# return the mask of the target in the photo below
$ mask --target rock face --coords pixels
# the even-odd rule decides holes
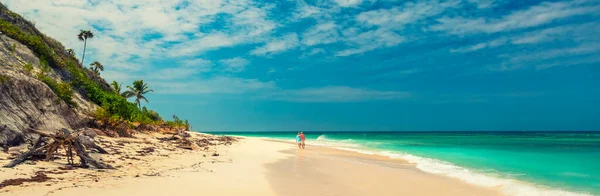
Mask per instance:
[[[68,82],[70,77],[68,71],[55,67],[51,68],[47,65],[42,65],[38,56],[25,45],[7,36],[4,32],[0,32],[0,147],[7,147],[19,145],[38,136],[30,133],[30,129],[51,130],[58,130],[62,128],[77,129],[86,121],[87,115],[98,107],[95,104],[87,100],[81,91],[74,89],[73,101],[78,105],[73,109],[57,96],[48,85],[38,79],[36,75],[44,69],[47,76],[58,82]],[[34,33],[42,35],[34,26],[17,15],[9,11],[0,3],[0,20],[8,22],[17,26],[24,32]],[[46,45],[53,49],[54,54],[61,57],[67,55],[63,46],[50,38],[43,36]],[[104,88],[108,88],[107,83],[97,76],[90,76],[96,77]]]
[[[82,122],[83,117],[65,103],[44,83],[39,80],[23,69],[24,64],[30,63],[39,69],[39,60],[34,56],[32,52],[22,45],[17,46],[21,50],[18,53],[9,51],[5,46],[9,44],[16,46],[17,42],[1,34],[0,39],[0,146],[13,146],[22,143],[27,139],[31,137],[26,130],[31,129],[40,129],[57,130],[61,128],[69,128],[76,123]],[[84,106],[89,104],[85,104],[82,100],[77,101]]]

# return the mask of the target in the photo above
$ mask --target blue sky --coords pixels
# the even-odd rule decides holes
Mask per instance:
[[[600,130],[600,0],[547,1],[452,0],[448,1],[424,0],[409,1],[375,0],[292,1],[148,0],[144,1],[80,0],[44,1],[0,0],[14,11],[35,22],[37,27],[81,55],[82,45],[76,38],[79,29],[90,29],[97,35],[87,43],[86,64],[98,60],[107,68],[102,74],[109,81],[116,80],[126,85],[137,79],[144,79],[155,92],[147,96],[151,103],[144,104],[168,118],[173,114],[190,120],[194,129],[202,131],[393,131],[444,130]]]

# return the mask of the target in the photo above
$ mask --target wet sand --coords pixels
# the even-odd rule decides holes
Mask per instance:
[[[499,191],[467,184],[457,180],[425,173],[420,171],[411,164],[403,160],[393,159],[376,155],[369,155],[321,147],[309,147],[305,150],[289,149],[282,151],[288,158],[265,165],[268,171],[267,177],[273,189],[277,195],[287,195],[292,196],[299,195],[377,195],[381,196],[390,195],[459,195],[464,196],[501,195]]]

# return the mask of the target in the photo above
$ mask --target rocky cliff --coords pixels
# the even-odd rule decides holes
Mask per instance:
[[[5,147],[21,144],[35,135],[31,135],[29,130],[36,129],[57,130],[61,128],[77,128],[83,124],[88,116],[97,106],[86,98],[84,91],[78,88],[71,87],[76,74],[96,83],[104,89],[109,89],[107,83],[101,78],[90,71],[83,68],[73,56],[67,53],[65,48],[58,42],[46,36],[36,29],[34,25],[8,9],[0,3],[0,146]],[[71,66],[66,65],[71,62]]]

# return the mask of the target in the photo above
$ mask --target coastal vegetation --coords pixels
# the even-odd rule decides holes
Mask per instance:
[[[100,74],[100,71],[104,71],[104,66],[100,63],[98,61],[94,61],[94,62],[90,64],[90,70],[91,70],[98,75]]]
[[[147,84],[142,81],[144,80],[137,80],[133,82],[133,88],[132,86],[128,86],[126,87],[130,90],[124,92],[126,98],[135,97],[135,102],[141,110],[141,105],[140,100],[142,99],[148,102],[148,101],[144,95],[145,94],[149,92],[153,92],[153,90],[149,88]]]
[[[112,89],[115,93],[115,94],[120,95],[123,97],[126,97],[124,93],[121,93],[121,89],[122,83],[118,83],[117,81],[113,81],[110,85]]]
[[[67,49],[58,42],[41,33],[34,28],[32,23],[25,20],[20,16],[11,12],[10,19],[0,19],[0,32],[28,47],[39,58],[41,71],[35,75],[38,79],[46,84],[60,99],[74,109],[78,108],[77,102],[73,100],[76,91],[87,99],[100,107],[89,114],[106,127],[125,124],[131,128],[134,124],[167,126],[176,129],[189,129],[189,122],[176,119],[166,122],[154,111],[141,106],[141,100],[148,102],[146,94],[154,91],[142,80],[136,80],[131,86],[127,86],[127,91],[121,93],[121,85],[115,81],[110,86],[101,78],[99,73],[104,70],[104,66],[97,61],[91,63],[89,69],[85,69],[83,65],[87,43],[87,39],[94,38],[94,33],[89,30],[81,30],[77,36],[79,40],[85,42],[81,62],[77,59],[72,49]],[[33,74],[34,66],[30,63],[26,63],[23,67],[28,73]],[[127,100],[131,97],[135,98],[133,103]],[[18,23],[8,22],[18,20],[24,23]],[[7,9],[2,11],[9,12]]]
[[[74,50],[72,49],[67,49],[67,53],[72,56],[75,54]]]

